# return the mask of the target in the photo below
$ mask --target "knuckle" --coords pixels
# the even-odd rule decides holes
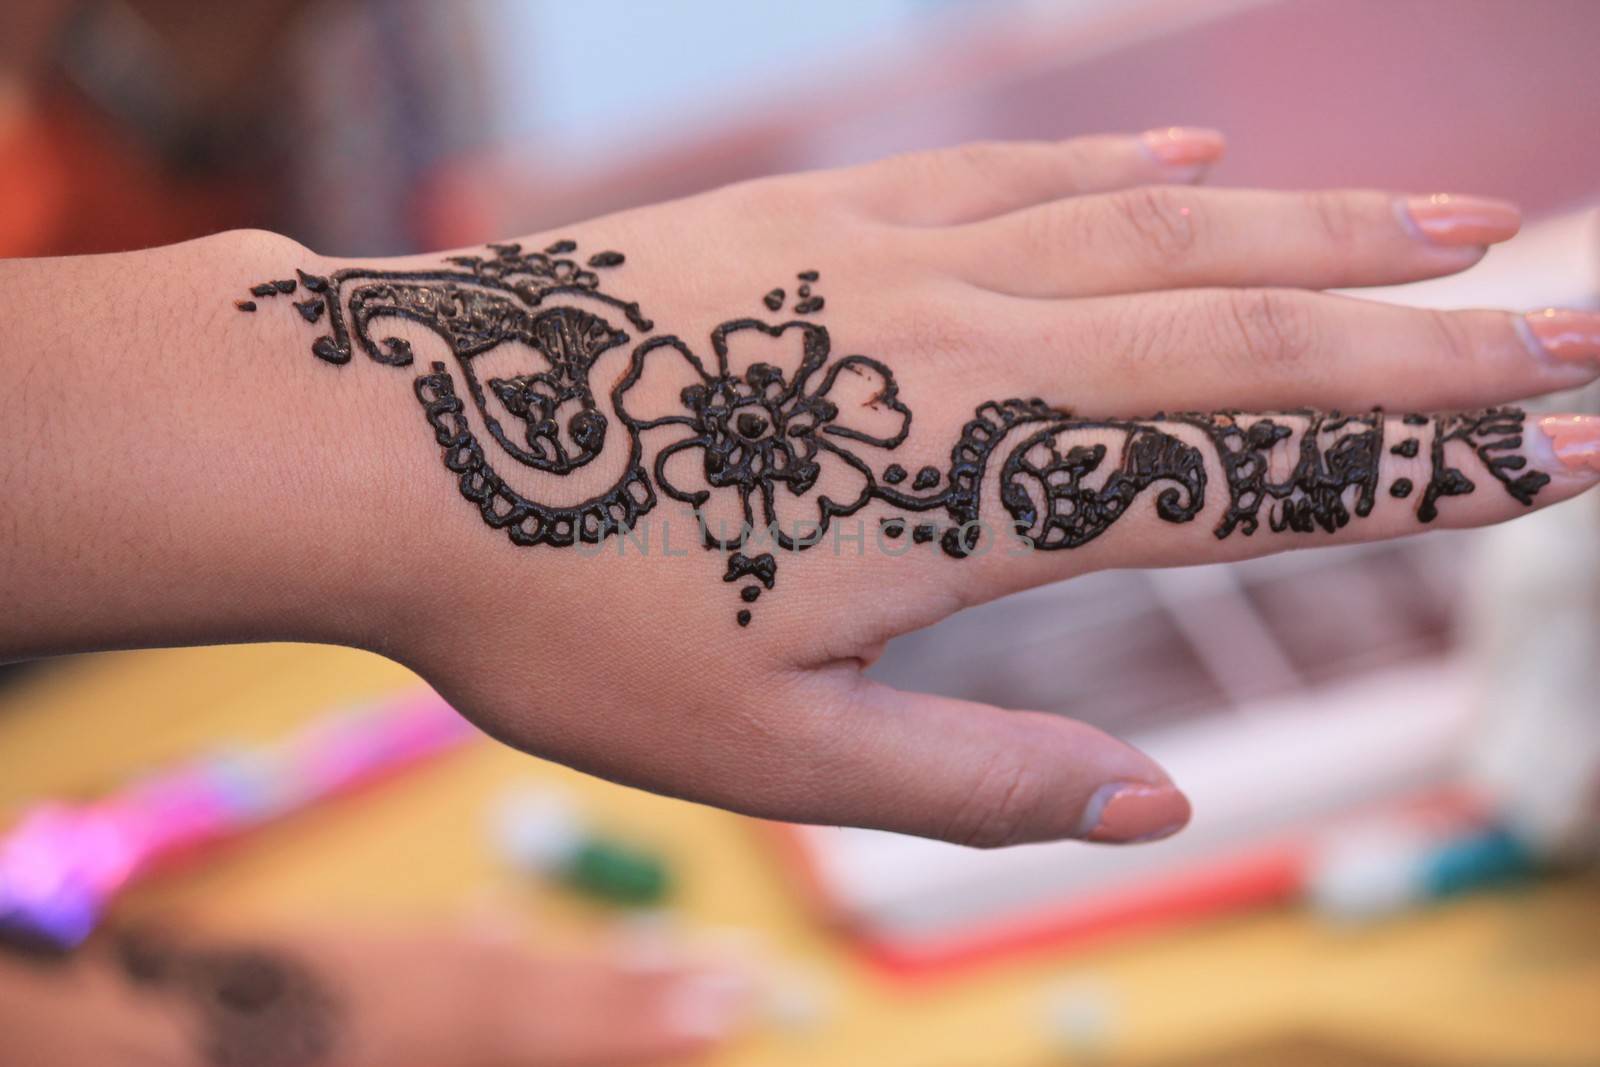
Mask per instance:
[[[1028,839],[1027,829],[1040,805],[1043,792],[1042,777],[1024,753],[997,752],[986,761],[974,786],[949,820],[942,835],[947,840],[970,847],[989,849],[1020,843]]]
[[[991,176],[1003,162],[1009,153],[1005,144],[992,141],[977,141],[964,143],[944,151],[930,154],[952,170],[967,172],[979,178]]]
[[[908,353],[912,361],[922,365],[944,360],[970,350],[971,328],[959,315],[935,301],[910,303],[904,310],[893,314],[893,343]]]
[[[1476,350],[1467,321],[1460,314],[1438,309],[1429,309],[1424,312],[1429,331],[1432,336],[1434,349],[1442,360],[1458,365],[1471,363]]]
[[[1118,380],[1170,373],[1175,353],[1205,348],[1214,336],[1207,309],[1197,301],[1180,299],[1158,310],[1146,308],[1138,302],[1118,302],[1062,318],[1062,341],[1069,358],[1075,357],[1086,375],[1095,375],[1093,381],[1114,385]]]
[[[1012,200],[1020,200],[1049,192],[1060,196],[1062,182],[1046,177],[1053,168],[1044,165],[1042,145],[1032,142],[978,141],[964,144],[937,152],[927,153],[933,173],[927,176],[933,181],[990,189]]]
[[[1124,374],[1143,374],[1159,371],[1168,353],[1193,338],[1193,317],[1183,314],[1147,315],[1135,305],[1118,305],[1086,318],[1077,326],[1086,351],[1108,354]]]
[[[1078,203],[1069,200],[1035,206],[1015,215],[1019,250],[1022,255],[1043,267],[1060,263],[1067,252],[1092,248],[1097,238],[1091,214],[1082,210]]]
[[[1081,169],[1083,173],[1119,169],[1127,157],[1128,139],[1122,135],[1112,134],[1089,134],[1052,142],[1041,142],[1060,158]],[[1136,156],[1142,163],[1146,157],[1140,153]]]
[[[819,212],[822,188],[808,175],[787,175],[777,177],[754,179],[724,187],[718,194],[726,198],[724,203],[732,206],[735,212],[753,219],[778,219],[803,218]]]
[[[1239,346],[1240,356],[1252,366],[1264,364],[1296,368],[1311,364],[1316,344],[1315,317],[1307,302],[1297,294],[1275,290],[1254,290],[1227,294],[1224,302],[1225,332]]]
[[[1338,192],[1317,191],[1304,194],[1305,207],[1324,241],[1335,249],[1347,249],[1354,245],[1365,227],[1364,216],[1350,195]]]
[[[866,164],[861,168],[860,173],[888,182],[893,187],[897,188],[904,182],[926,180],[934,176],[939,166],[931,157],[935,154],[927,151],[914,151],[891,154]]]
[[[1142,186],[1116,192],[1108,197],[1109,204],[1136,243],[1159,266],[1186,259],[1195,252],[1201,239],[1202,213],[1199,201],[1192,191],[1169,186]]]
[[[939,149],[910,152],[889,157],[883,162],[886,168],[903,179],[939,186],[975,176],[981,178],[992,173],[995,169],[1001,146],[994,142],[976,141]]]
[[[1078,195],[1084,191],[1085,176],[1094,174],[1100,163],[1098,146],[1083,139],[1075,139],[1053,147],[1052,151],[1059,162],[1054,169],[1057,187],[1055,196],[1066,197]]]

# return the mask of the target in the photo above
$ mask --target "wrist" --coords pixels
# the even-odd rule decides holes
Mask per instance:
[[[0,286],[14,315],[7,364],[15,385],[0,403],[23,448],[5,475],[3,512],[16,533],[14,552],[2,565],[18,611],[1,654],[24,656],[112,647],[287,638],[336,641],[358,640],[367,567],[404,489],[391,450],[401,446],[394,406],[373,397],[371,385],[312,358],[301,317],[242,313],[233,305],[257,283],[321,269],[319,259],[286,237],[239,230],[146,253],[4,264]]]

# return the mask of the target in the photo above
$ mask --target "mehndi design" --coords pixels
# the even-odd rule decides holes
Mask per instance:
[[[938,544],[954,559],[975,553],[981,538],[980,501],[991,478],[1015,533],[1037,549],[1073,549],[1098,537],[1153,487],[1155,515],[1172,524],[1192,521],[1204,507],[1208,470],[1202,450],[1167,430],[1188,425],[1216,452],[1229,499],[1214,536],[1254,535],[1263,520],[1273,532],[1332,532],[1371,512],[1382,488],[1385,422],[1380,413],[1292,412],[1275,416],[1183,413],[1128,420],[1080,418],[1035,398],[985,401],[958,434],[947,469],[878,463],[907,439],[913,419],[889,365],[864,355],[834,356],[829,330],[813,319],[826,307],[815,269],[797,273],[788,320],[733,319],[713,330],[708,361],[677,336],[656,333],[637,305],[604,292],[600,276],[625,264],[622,253],[602,250],[579,263],[575,242],[563,240],[535,252],[513,243],[489,245],[487,256],[452,256],[437,270],[390,271],[355,268],[263,282],[235,306],[253,313],[259,300],[287,297],[305,322],[325,328],[310,350],[329,364],[346,364],[357,347],[374,362],[402,368],[414,362],[408,342],[370,332],[382,319],[405,319],[431,330],[447,344],[454,363],[434,362],[414,379],[414,391],[461,493],[517,545],[570,546],[628,534],[663,496],[694,509],[703,546],[726,554],[725,582],[740,584],[739,626],[751,623],[751,605],[775,584],[777,558],[757,545],[791,553],[813,547],[836,520],[878,502],[892,511],[878,520],[882,536]],[[1404,417],[1407,435],[1387,451],[1411,459],[1427,447],[1432,471],[1415,508],[1419,522],[1432,522],[1442,498],[1474,492],[1476,484],[1446,457],[1446,443],[1463,443],[1512,497],[1527,506],[1549,477],[1523,468],[1521,409],[1499,408],[1468,414]],[[495,466],[558,480],[584,470],[587,493],[563,499],[555,482],[539,498],[506,482]],[[798,346],[794,368],[733,359],[734,346],[749,339]],[[477,365],[507,341],[536,353],[537,364],[514,374],[486,377]],[[595,363],[629,343],[635,346],[609,394],[596,396]],[[664,361],[687,383],[674,398],[634,388]],[[712,524],[707,513],[716,494],[727,494],[740,525]],[[788,287],[773,287],[756,302],[777,317],[791,299]],[[669,428],[677,438],[645,455],[643,434]],[[1273,478],[1272,453],[1293,448],[1292,466],[1281,480]],[[1407,498],[1418,487],[1398,476],[1386,488],[1392,498]],[[673,463],[693,471],[697,485],[681,485]],[[840,392],[866,399],[844,407]]]
[[[191,946],[151,931],[134,930],[120,934],[114,941],[115,959],[125,979],[145,992],[175,997],[196,1020],[200,1061],[211,1067],[311,1067],[331,1061],[344,1029],[344,1008],[311,967],[275,949],[247,946]]]

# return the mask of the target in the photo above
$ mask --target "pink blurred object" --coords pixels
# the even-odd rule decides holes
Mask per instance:
[[[338,713],[313,723],[275,745],[251,750],[218,752],[148,776],[103,799],[85,805],[46,801],[25,812],[0,842],[0,932],[34,944],[70,949],[88,936],[113,898],[135,879],[186,853],[235,837],[291,813],[352,790],[451,749],[475,734],[471,726],[435,694],[426,691]]]
[[[763,175],[861,162],[891,153],[977,140],[1051,138],[1192,123],[1218,128],[1229,140],[1229,153],[1208,179],[1215,184],[1299,188],[1371,186],[1428,194],[1447,189],[1511,198],[1533,218],[1592,196],[1600,166],[1600,139],[1592,135],[1593,43],[1600,32],[1600,6],[1586,0],[1534,0],[1518,4],[1468,0],[1214,0],[1123,0],[1101,5],[947,5],[950,16],[900,40],[821,56],[802,84],[768,97],[731,93],[726,109],[663,123],[661,136],[575,163],[564,143],[509,144],[463,155],[439,168],[418,198],[419,237],[428,247],[462,245],[542,229]]]

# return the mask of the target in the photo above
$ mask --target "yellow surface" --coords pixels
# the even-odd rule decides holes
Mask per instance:
[[[526,908],[530,937],[570,939],[599,933],[604,914],[558,891],[534,887],[500,867],[484,843],[483,812],[496,796],[517,783],[558,783],[572,792],[595,821],[663,851],[679,878],[672,922],[691,936],[751,940],[784,968],[804,973],[825,1006],[817,1026],[770,1029],[731,1050],[717,1062],[762,1067],[834,1064],[910,1067],[1043,1065],[1053,1063],[1600,1064],[1600,882],[1575,877],[1501,894],[1484,894],[1374,928],[1340,932],[1296,910],[1221,921],[1081,952],[1062,951],[908,986],[883,979],[810,919],[757,827],[739,817],[598,782],[483,741],[393,783],[265,832],[192,869],[140,890],[123,904],[125,914],[180,910],[241,923],[330,918],[363,922],[448,915],[490,892]],[[137,770],[224,744],[268,740],[334,705],[418,684],[405,670],[375,656],[332,648],[281,645],[112,654],[51,665],[0,692],[0,819],[37,796],[93,795]],[[1051,1015],[1078,1021],[1076,1039],[1052,1037]]]

